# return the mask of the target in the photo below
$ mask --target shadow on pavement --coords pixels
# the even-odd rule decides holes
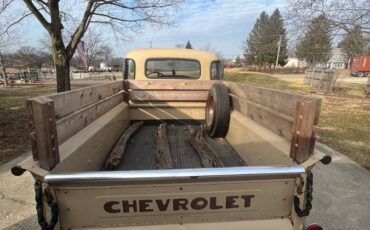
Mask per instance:
[[[40,229],[40,227],[38,224],[37,220],[37,216],[36,215],[32,215],[34,216],[29,217],[10,226],[4,228],[4,230],[23,230]]]

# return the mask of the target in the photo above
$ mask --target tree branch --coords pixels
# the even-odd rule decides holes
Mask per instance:
[[[25,13],[25,14],[15,21],[9,24],[4,31],[4,33],[3,31],[0,35],[1,36],[8,33],[9,29],[15,25],[19,23],[24,19],[29,16],[33,14],[30,11],[29,13]]]
[[[82,19],[79,25],[76,29],[74,33],[72,34],[71,39],[66,48],[67,53],[71,59],[77,46],[86,31],[91,20],[92,14],[93,11],[96,10],[96,6],[94,9],[95,3],[95,1],[91,0],[89,0]]]
[[[47,31],[50,31],[50,24],[44,17],[40,12],[35,6],[32,2],[32,0],[23,0],[27,7],[31,12],[31,13],[35,15],[35,16],[42,25]]]
[[[3,4],[0,9],[0,14],[4,12],[14,1],[15,0],[10,0],[12,1],[6,2],[4,0]]]

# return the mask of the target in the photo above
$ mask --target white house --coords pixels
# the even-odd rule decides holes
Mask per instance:
[[[348,62],[349,60],[347,56],[343,51],[341,48],[333,48],[331,51],[331,56],[327,63],[318,63],[317,62],[316,67],[320,68],[337,69],[346,69],[348,66]]]
[[[307,65],[306,64],[304,61],[297,59],[299,58],[293,57],[288,57],[287,64],[283,67],[286,68],[303,68]]]

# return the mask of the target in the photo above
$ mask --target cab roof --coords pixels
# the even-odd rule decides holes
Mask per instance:
[[[195,59],[199,60],[210,61],[219,60],[219,57],[213,53],[206,51],[196,50],[192,49],[176,48],[149,48],[145,49],[136,49],[131,51],[126,54],[125,58],[131,58],[135,60],[139,59],[158,58],[178,58]]]

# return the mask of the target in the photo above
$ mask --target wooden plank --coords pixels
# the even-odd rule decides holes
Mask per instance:
[[[57,134],[54,104],[53,100],[46,97],[41,97],[32,100],[32,104],[33,114],[37,114],[37,116],[33,116],[33,122],[35,130],[36,136],[38,157],[41,169],[42,168],[49,171],[55,167],[60,161],[59,156],[59,148]]]
[[[190,128],[190,143],[194,149],[197,153],[203,168],[224,167],[224,163],[223,162],[218,156],[216,152],[214,152],[207,142],[205,136],[203,135],[207,135],[203,125],[200,127],[194,128]]]
[[[129,99],[135,101],[207,101],[208,91],[131,91],[129,94]]]
[[[159,169],[172,169],[174,168],[174,164],[169,144],[168,135],[168,124],[164,123],[163,123],[159,125],[159,126],[155,136],[155,153],[157,165],[158,170]]]
[[[38,156],[37,145],[36,134],[35,132],[31,132],[30,135],[31,147],[32,153],[32,157],[34,161],[38,161],[39,160]]]
[[[98,85],[64,92],[50,95],[46,96],[54,101],[56,117],[58,119],[64,116],[98,101],[115,94],[122,90],[123,90],[123,81],[115,81],[115,82]]]
[[[312,100],[313,101],[297,102],[296,107],[296,113],[292,131],[293,131],[293,136],[291,142],[290,156],[297,162],[301,163],[307,160],[314,150],[315,140],[314,127],[316,112],[317,105],[316,101]]]
[[[129,80],[129,88],[133,90],[209,90],[213,84],[218,83],[222,83],[222,81],[215,80],[209,81],[211,80]]]
[[[123,101],[127,103],[128,105],[129,103],[129,83],[126,79],[124,82],[123,80],[123,88],[124,94]]]
[[[130,119],[135,120],[172,120],[176,119],[185,120],[204,120],[205,118],[205,111],[204,107],[184,108],[154,108],[144,107],[142,108],[130,108]]]
[[[278,90],[252,86],[245,84],[236,83],[230,82],[225,81],[224,83],[229,89],[230,93],[234,94],[238,96],[243,99],[245,99],[270,108],[286,115],[293,116],[295,112],[295,106],[297,101],[303,101],[308,99],[312,99],[315,97],[310,96],[291,93]]]
[[[129,103],[130,109],[135,108],[157,108],[161,109],[166,108],[195,108],[200,108],[204,109],[206,105],[206,102],[146,102],[136,101],[132,101]]]
[[[122,134],[120,138],[116,143],[107,160],[104,167],[105,170],[112,170],[119,166],[120,164],[126,148],[128,140],[132,137],[132,135],[145,123],[142,121],[133,124],[129,126],[127,130]]]
[[[259,105],[247,100],[242,99],[234,95],[231,96],[232,101],[232,105],[233,109],[238,111],[247,117],[253,120],[259,124],[269,129],[275,133],[282,137],[288,141],[291,141],[292,133],[293,117],[282,114],[278,112],[263,106]]]
[[[33,117],[32,99],[27,99],[25,105],[26,103],[26,110],[27,114],[28,122],[32,129],[34,130]],[[38,161],[39,160],[38,158],[37,145],[36,136],[35,132],[31,132],[30,134],[30,138],[32,150],[32,156],[34,161]]]
[[[57,121],[57,129],[59,144],[61,144],[87,126],[104,114],[119,104],[123,102],[124,96],[124,92],[122,91],[114,95],[92,104],[80,110],[74,112],[68,115]]]

